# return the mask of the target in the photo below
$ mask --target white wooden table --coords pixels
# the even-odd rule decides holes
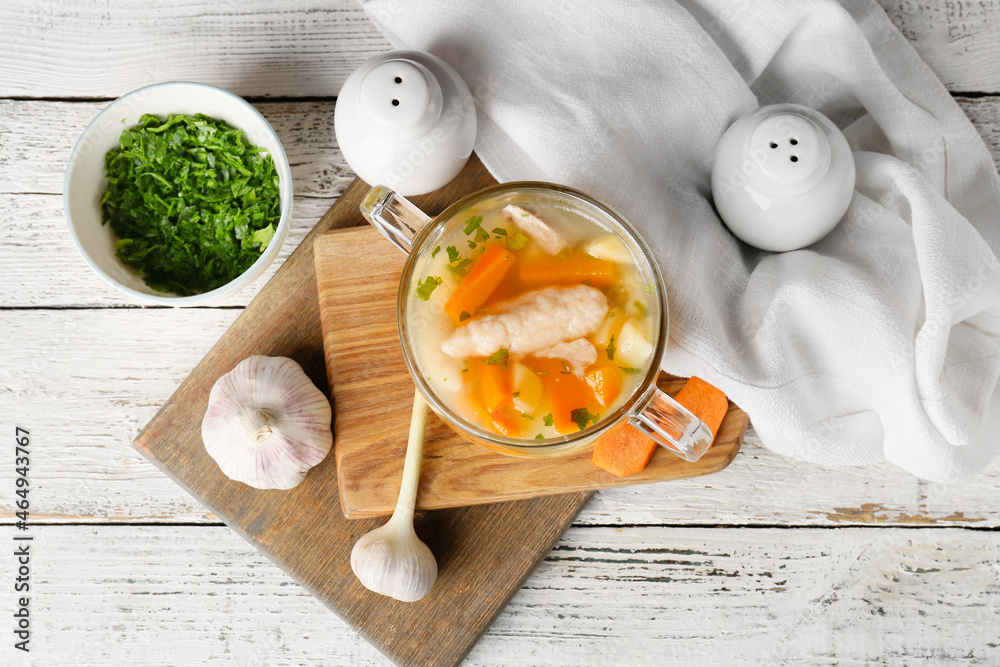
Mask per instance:
[[[350,0],[237,1],[5,0],[0,6],[0,480],[0,665],[384,665],[380,654],[133,450],[129,443],[353,177],[333,139],[333,111],[338,87],[353,67],[389,46]],[[822,468],[782,459],[759,446],[752,432],[732,467],[713,477],[599,493],[473,650],[468,665],[951,663],[1000,664],[1000,463],[975,479],[949,486],[924,483],[888,465],[859,469]],[[103,283],[80,259],[66,230],[60,198],[66,159],[79,133],[108,101],[132,89],[165,79],[213,82],[249,98],[274,125],[290,158],[295,184],[295,218],[281,257],[266,277],[221,307],[183,310],[137,306]],[[956,96],[992,150],[1000,159],[1000,0],[882,0],[892,19]],[[13,649],[15,599],[14,516],[14,426],[31,430],[32,571],[30,655]]]

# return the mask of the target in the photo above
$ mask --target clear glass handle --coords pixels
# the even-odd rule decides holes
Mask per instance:
[[[378,185],[368,192],[359,208],[364,217],[403,252],[409,254],[413,237],[431,218],[406,199],[387,187]]]
[[[661,446],[676,455],[688,461],[696,461],[702,457],[711,445],[714,437],[711,431],[701,420],[654,385],[652,395],[644,408],[630,419],[631,424],[645,432]]]

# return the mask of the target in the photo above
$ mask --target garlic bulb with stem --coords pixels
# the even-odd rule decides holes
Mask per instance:
[[[228,477],[259,489],[289,489],[300,483],[310,469],[322,461],[332,448],[331,407],[324,393],[315,386],[298,363],[289,358],[254,355],[240,362],[234,369],[217,380],[211,391],[201,430],[206,450]]]
[[[368,589],[404,602],[416,601],[424,597],[435,583],[437,575],[436,559],[426,544],[417,537],[413,525],[413,520],[424,441],[424,434],[427,418],[427,405],[418,390],[415,394],[401,487],[394,513],[387,523],[361,537],[352,550],[351,567],[360,582]]]

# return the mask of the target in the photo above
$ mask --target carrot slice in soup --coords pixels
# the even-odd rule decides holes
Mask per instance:
[[[471,412],[473,421],[481,421],[485,422],[488,414],[482,399],[478,375],[475,369],[475,365],[470,361],[469,365],[468,380],[468,384],[463,387],[462,395],[466,405]]]
[[[477,309],[485,303],[516,262],[515,256],[504,248],[496,244],[490,244],[473,266],[471,270],[458,285],[445,304],[445,310],[455,324],[459,323],[463,312],[473,315]]]
[[[582,283],[586,283],[598,288],[610,285],[616,282],[619,276],[618,267],[611,261],[578,254],[562,259],[554,259],[550,256],[522,261],[518,271],[521,281],[530,286],[570,285]]]
[[[619,477],[625,477],[641,471],[647,466],[657,447],[657,443],[638,429],[626,424],[598,442],[593,452],[592,463]],[[728,409],[728,399],[720,390],[699,378],[693,376],[675,397],[676,401],[685,407],[705,423],[715,436]]]
[[[512,378],[509,370],[500,365],[492,365],[477,360],[479,383],[484,406],[488,411],[493,412],[506,403],[512,402]]]
[[[469,359],[468,366],[468,380],[472,385],[466,394],[465,399],[478,419],[498,433],[511,437],[519,437],[526,426],[526,419],[514,408],[512,390],[512,375],[510,369],[499,365],[489,365],[482,359]]]
[[[585,375],[585,380],[592,390],[598,403],[603,407],[607,408],[610,405],[617,399],[621,392],[621,381],[617,370],[611,366],[605,365],[594,369]]]
[[[505,405],[489,413],[489,424],[496,432],[509,437],[520,437],[528,423],[526,419],[511,405]]]
[[[534,364],[536,370],[542,372],[540,376],[553,418],[553,425],[559,433],[572,433],[580,430],[579,426],[573,418],[573,412],[582,409],[592,411],[598,408],[593,392],[585,380],[574,375],[566,363],[558,359],[537,359]]]

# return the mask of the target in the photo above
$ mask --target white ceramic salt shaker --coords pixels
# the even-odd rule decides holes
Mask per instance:
[[[443,186],[458,174],[472,153],[476,134],[475,104],[468,87],[455,69],[433,54],[409,50],[400,50],[377,55],[367,60],[347,78],[339,94],[335,110],[335,130],[338,143],[347,162],[362,179],[373,185],[385,185],[406,196],[426,193]]]
[[[843,134],[827,117],[808,107],[792,104],[780,104],[762,107],[738,119],[724,134],[717,147],[712,172],[712,190],[716,208],[729,229],[743,241],[760,249],[777,252],[803,248],[825,237],[842,218],[852,199],[855,182],[855,166],[852,152]]]

